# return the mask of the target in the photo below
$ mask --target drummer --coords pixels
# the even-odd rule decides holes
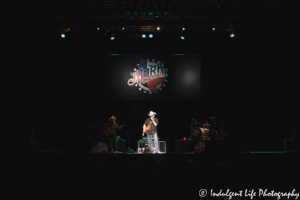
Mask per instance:
[[[203,131],[200,129],[201,123],[199,119],[195,118],[189,118],[191,121],[191,125],[190,130],[191,128],[190,135],[190,139],[197,140],[201,138],[202,134],[201,132]]]

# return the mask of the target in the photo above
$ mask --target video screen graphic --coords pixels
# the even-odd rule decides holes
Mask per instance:
[[[119,55],[114,54],[99,57],[101,60],[99,68],[99,93],[101,99],[105,100],[195,100],[200,98],[200,71],[200,55],[187,55],[183,54],[175,55],[142,55],[138,54],[130,55],[125,54]]]
[[[148,60],[141,59],[139,65],[138,63],[138,68],[133,69],[136,72],[129,73],[134,77],[128,80],[128,85],[131,86],[136,85],[134,86],[139,86],[139,90],[144,92],[145,93],[149,92],[149,94],[152,94],[152,92],[158,93],[158,90],[162,91],[162,85],[164,88],[167,81],[166,77],[168,76],[167,72],[168,68],[164,68],[164,62],[157,61],[156,63],[154,59],[150,62],[148,58]]]

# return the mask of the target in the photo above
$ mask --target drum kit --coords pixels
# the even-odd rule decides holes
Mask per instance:
[[[211,128],[204,125],[202,127],[202,124],[196,120],[193,120],[192,123],[191,130],[190,135],[191,133],[191,139],[199,139],[204,141],[212,139],[211,138],[210,129]]]

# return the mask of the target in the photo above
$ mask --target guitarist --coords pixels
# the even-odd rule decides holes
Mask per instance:
[[[122,126],[118,126],[118,124],[116,122],[116,117],[112,116],[109,118],[109,122],[105,125],[105,128],[104,128],[107,133],[112,132],[107,136],[109,137],[109,141],[108,152],[113,153],[113,152],[117,152],[118,150],[117,142],[116,137],[116,132],[122,128]]]
[[[147,115],[151,118],[147,118],[143,126],[143,134],[142,134],[144,137],[144,133],[147,133],[148,141],[149,148],[151,153],[156,153],[160,153],[158,147],[158,143],[157,128],[159,121],[156,117],[155,119],[156,113],[152,111],[149,111],[151,112]],[[154,141],[155,151],[153,152],[153,145],[152,136],[150,135],[153,135]]]

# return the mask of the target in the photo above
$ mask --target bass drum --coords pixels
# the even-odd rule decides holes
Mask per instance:
[[[191,129],[191,138],[194,139],[198,139],[202,137],[202,130],[200,128],[196,127],[195,127]]]

